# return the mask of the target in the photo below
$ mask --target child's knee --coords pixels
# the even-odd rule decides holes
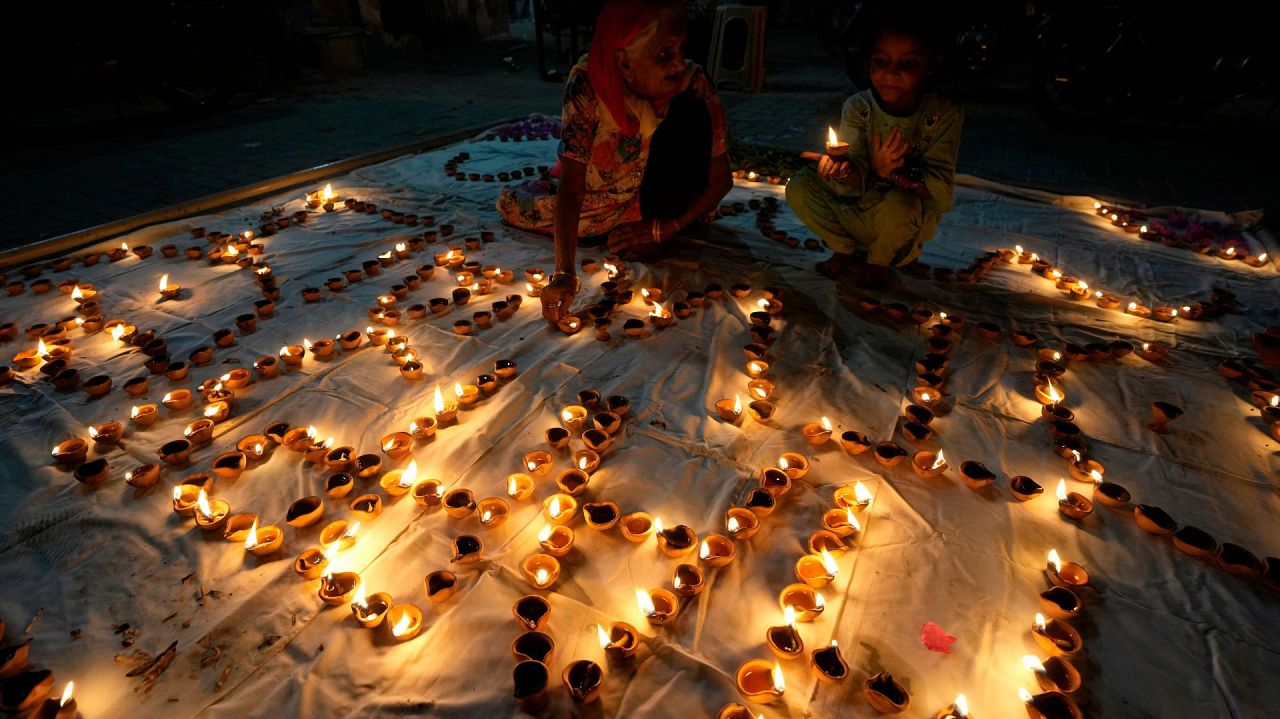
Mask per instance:
[[[821,180],[812,168],[804,167],[789,179],[785,187],[785,199],[794,208],[805,206],[813,199],[816,183]]]

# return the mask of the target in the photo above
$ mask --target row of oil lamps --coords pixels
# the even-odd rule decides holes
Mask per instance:
[[[1172,238],[1163,238],[1129,210],[1095,201],[1093,205],[1095,213],[1126,233],[1137,234],[1144,240],[1155,241],[1162,241],[1169,247],[1179,246],[1178,242]],[[1211,254],[1220,259],[1231,261],[1235,260],[1240,261],[1252,267],[1263,267],[1267,262],[1269,253],[1263,252],[1257,255],[1239,251],[1235,245],[1222,246],[1215,249],[1213,245],[1206,243],[1196,249],[1197,254],[1207,255]]]

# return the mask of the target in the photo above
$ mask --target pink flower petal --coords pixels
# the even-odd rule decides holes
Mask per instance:
[[[937,624],[928,620],[922,627],[920,637],[923,645],[931,651],[949,654],[952,650],[952,645],[956,641],[955,637],[950,635]]]

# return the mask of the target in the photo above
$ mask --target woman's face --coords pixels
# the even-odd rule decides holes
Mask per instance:
[[[882,33],[870,57],[870,81],[880,99],[891,105],[908,103],[917,98],[929,68],[927,48],[916,37],[891,33]]]
[[[620,51],[617,60],[628,90],[636,96],[650,98],[674,93],[681,89],[687,71],[681,49],[687,35],[685,25],[679,18],[659,17],[652,28],[644,30],[631,45]]]

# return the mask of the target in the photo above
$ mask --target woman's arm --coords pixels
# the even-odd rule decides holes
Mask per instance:
[[[697,196],[685,212],[673,220],[668,220],[661,223],[661,239],[665,241],[682,229],[717,208],[732,187],[732,179],[729,164],[728,154],[724,153],[711,158],[708,170],[708,182],[701,194]]]
[[[578,237],[578,222],[585,192],[586,164],[561,155],[560,162],[560,181],[557,187],[554,224],[555,269],[550,280],[540,294],[544,317],[551,322],[557,322],[569,313],[574,298],[580,288],[580,283],[575,270],[575,260]]]

